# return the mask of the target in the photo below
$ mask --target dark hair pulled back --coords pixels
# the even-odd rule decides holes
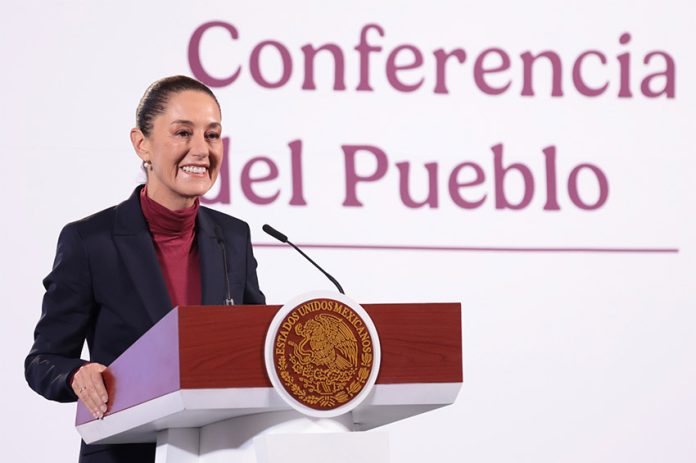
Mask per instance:
[[[154,118],[166,111],[166,106],[170,96],[188,90],[199,91],[210,95],[214,100],[220,110],[220,105],[212,91],[205,85],[198,81],[189,77],[181,75],[176,75],[160,79],[151,84],[146,90],[139,103],[136,112],[136,126],[145,136],[149,136],[153,126],[153,122]]]

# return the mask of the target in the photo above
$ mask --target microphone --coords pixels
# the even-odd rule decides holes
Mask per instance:
[[[283,243],[287,243],[303,256],[319,270],[336,286],[338,290],[341,294],[345,294],[344,290],[338,282],[329,274],[308,256],[298,247],[288,240],[287,236],[265,223],[262,228],[264,232],[265,232],[274,238]]]
[[[225,288],[226,297],[224,301],[224,305],[229,306],[234,305],[234,301],[231,297],[230,292],[229,280],[227,259],[226,254],[226,250],[222,232],[219,225],[216,225],[214,230],[215,232],[216,239],[221,248],[224,268]]]

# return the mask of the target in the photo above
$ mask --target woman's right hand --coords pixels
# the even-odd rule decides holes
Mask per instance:
[[[107,367],[98,363],[87,363],[78,369],[73,376],[71,386],[74,392],[96,419],[102,419],[107,410],[108,396],[103,380],[102,375]]]

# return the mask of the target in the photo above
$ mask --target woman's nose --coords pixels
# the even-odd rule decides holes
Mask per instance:
[[[206,138],[204,133],[193,135],[190,148],[191,154],[198,157],[207,157],[209,153],[208,146],[208,142]]]

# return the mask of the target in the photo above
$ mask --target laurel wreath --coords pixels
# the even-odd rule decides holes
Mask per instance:
[[[304,366],[290,358],[293,371],[299,375],[302,385],[296,383],[292,375],[287,371],[288,365],[285,357],[279,356],[276,363],[281,381],[291,394],[299,401],[309,406],[325,408],[332,408],[339,404],[346,403],[361,391],[368,379],[373,359],[372,353],[362,353],[361,358],[361,365],[358,369],[355,380],[347,382],[353,376],[354,370],[345,372],[332,368],[325,370],[319,369],[309,365]],[[332,395],[318,394],[316,383],[324,379],[329,380],[331,384],[340,388]]]

